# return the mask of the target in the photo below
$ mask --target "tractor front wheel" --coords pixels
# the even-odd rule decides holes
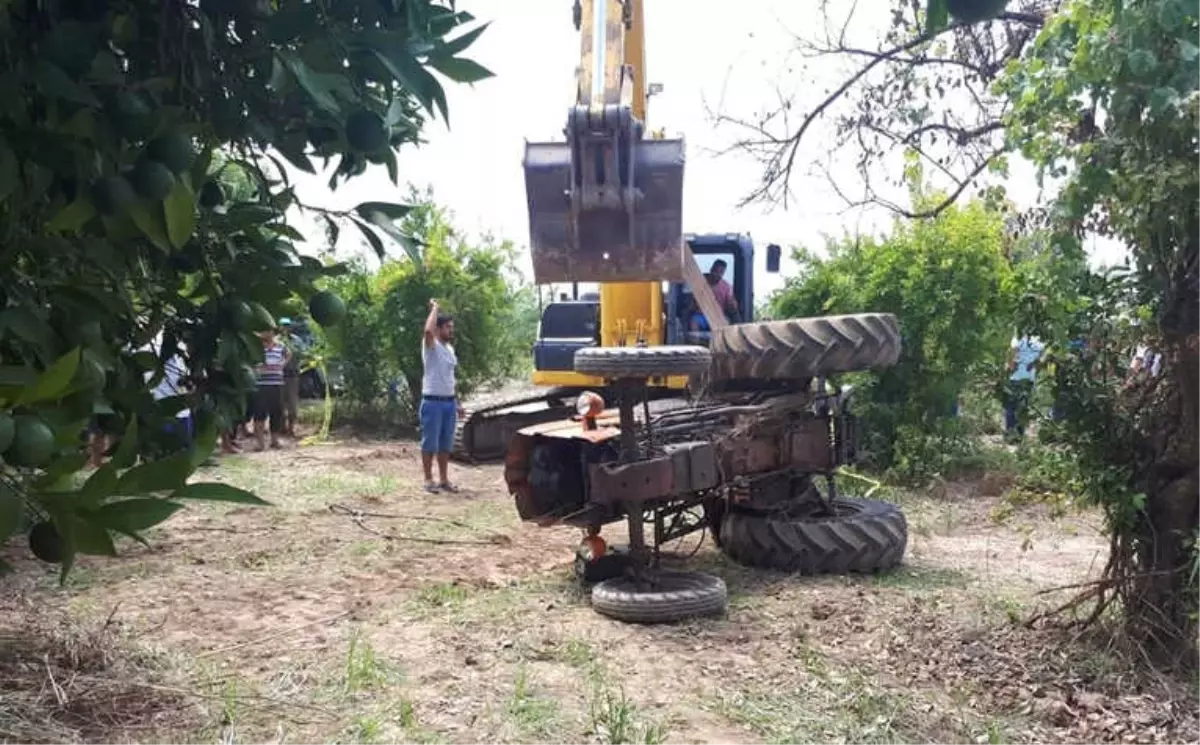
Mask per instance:
[[[727,590],[724,581],[714,576],[692,572],[645,570],[640,578],[629,576],[606,580],[593,587],[591,596],[592,606],[598,613],[620,621],[645,624],[671,623],[697,617],[723,614],[727,603]]]

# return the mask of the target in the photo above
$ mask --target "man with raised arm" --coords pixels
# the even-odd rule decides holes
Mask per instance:
[[[457,492],[457,487],[450,482],[448,476],[449,456],[453,446],[457,421],[461,408],[456,397],[456,369],[458,362],[453,346],[454,326],[453,318],[440,312],[437,301],[431,299],[429,312],[424,326],[422,355],[423,365],[422,396],[419,411],[422,458],[426,491],[431,493],[439,491]],[[433,463],[436,458],[439,480],[435,482],[433,476]]]

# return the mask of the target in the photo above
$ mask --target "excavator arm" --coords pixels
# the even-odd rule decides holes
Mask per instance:
[[[524,158],[534,272],[536,282],[654,282],[683,280],[682,203],[684,140],[645,138],[644,38],[641,0],[583,0],[575,5],[581,41],[580,65],[577,70],[576,101],[567,111],[566,142],[527,143]]]

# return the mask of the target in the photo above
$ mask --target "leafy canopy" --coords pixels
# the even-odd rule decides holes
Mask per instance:
[[[858,410],[863,418],[864,450],[874,466],[893,469],[901,477],[920,477],[936,473],[950,453],[945,444],[954,435],[952,408],[970,381],[981,374],[1001,376],[1003,356],[1012,331],[1009,321],[1012,298],[1012,271],[1006,259],[1002,215],[978,201],[946,209],[935,219],[917,222],[895,222],[890,235],[880,238],[845,238],[827,243],[827,259],[801,249],[796,255],[801,270],[771,300],[771,314],[781,318],[864,312],[893,312],[899,321],[903,348],[898,364],[878,373],[849,376],[860,386]],[[916,206],[937,196],[916,193]]]
[[[314,293],[314,282],[339,270],[296,250],[301,236],[283,217],[297,203],[285,166],[315,173],[315,160],[334,164],[331,188],[379,163],[397,180],[395,149],[416,144],[428,117],[448,118],[445,92],[434,72],[455,81],[476,82],[491,73],[462,55],[483,31],[468,14],[436,0],[199,0],[195,2],[58,0],[0,3],[0,282],[0,539],[32,520],[51,520],[64,567],[67,571],[76,552],[112,554],[112,534],[134,535],[169,516],[185,498],[256,500],[252,495],[217,484],[184,484],[211,450],[219,430],[240,417],[262,347],[254,333],[273,324],[273,315]],[[334,227],[352,222],[383,252],[382,235],[413,245],[393,223],[408,212],[404,205],[372,202],[345,212],[322,211]],[[109,463],[81,481],[82,432],[95,415],[121,442]],[[186,406],[196,414],[200,434],[194,451],[149,458],[174,451],[161,426]],[[162,378],[164,363],[178,354],[190,372],[193,394],[155,401],[148,389]]]

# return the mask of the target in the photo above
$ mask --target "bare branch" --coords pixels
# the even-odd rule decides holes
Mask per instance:
[[[852,72],[793,123],[789,116],[797,101],[777,90],[778,104],[771,109],[752,116],[710,112],[717,124],[731,124],[745,134],[723,152],[742,151],[758,159],[764,168],[761,181],[739,204],[790,201],[789,183],[801,156],[801,146],[818,120],[831,119],[836,129],[832,145],[819,148],[822,153],[834,153],[848,147],[860,154],[855,163],[869,197],[863,203],[880,204],[902,216],[931,216],[949,205],[913,212],[878,196],[870,182],[880,178],[879,162],[892,151],[909,151],[951,180],[951,203],[1000,155],[997,139],[1003,132],[1006,103],[992,96],[989,85],[1009,61],[1021,55],[1060,0],[1021,0],[1020,7],[982,25],[955,23],[936,34],[921,30],[920,3],[895,0],[892,27],[876,51],[851,41],[850,28],[854,12],[832,24],[827,15],[823,36],[818,31],[818,41],[796,38],[796,49],[807,59],[819,60],[822,65],[838,57],[857,60]]]

